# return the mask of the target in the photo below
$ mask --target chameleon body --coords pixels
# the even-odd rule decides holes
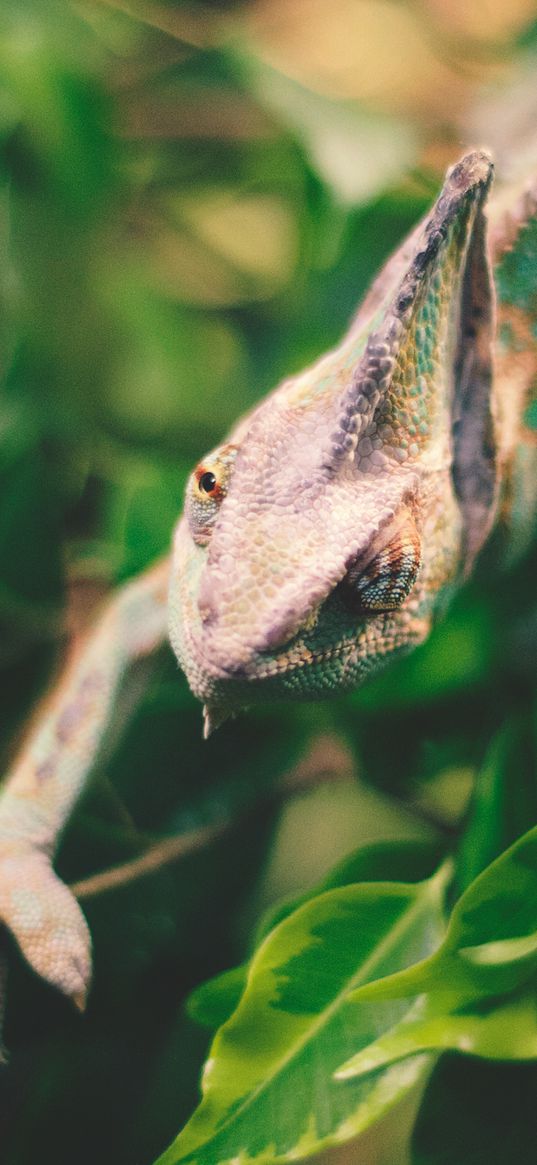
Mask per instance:
[[[119,683],[132,660],[155,649],[165,636],[167,591],[170,640],[192,688],[205,704],[206,733],[237,709],[273,696],[310,699],[356,685],[399,653],[424,641],[434,620],[468,572],[495,521],[525,531],[535,515],[537,473],[535,445],[521,418],[533,388],[537,366],[533,311],[537,278],[537,193],[531,186],[499,206],[487,225],[485,205],[493,172],[489,156],[476,150],[451,169],[436,205],[380,273],[341,344],[306,373],[285,382],[238,424],[225,443],[206,457],[191,476],[171,558],[134,580],[110,602],[77,659],[71,663],[6,780],[0,800],[0,915],[35,971],[83,1006],[90,977],[90,939],[80,907],[52,870],[52,859],[60,831],[86,780],[111,716]]]

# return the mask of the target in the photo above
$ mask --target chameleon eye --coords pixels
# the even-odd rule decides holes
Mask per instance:
[[[195,469],[188,484],[185,503],[185,512],[193,539],[199,545],[207,545],[221,504],[226,494],[234,460],[237,452],[237,447],[231,444],[222,447],[209,455]]]
[[[363,569],[358,566],[350,569],[345,581],[345,593],[353,610],[358,613],[375,614],[395,610],[403,605],[415,585],[421,563],[421,545],[418,533],[413,522],[409,520],[400,531]]]
[[[194,472],[192,482],[192,489],[193,495],[204,508],[207,513],[207,506],[212,502],[220,502],[225,494],[228,474],[227,465],[214,458],[207,458],[212,467],[208,468],[206,462],[199,465]]]
[[[198,484],[200,491],[209,495],[213,494],[216,491],[217,481],[215,474],[209,471],[205,471],[199,479]]]

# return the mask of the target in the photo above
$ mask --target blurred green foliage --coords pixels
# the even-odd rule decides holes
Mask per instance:
[[[427,207],[444,168],[468,141],[488,139],[500,156],[536,151],[527,128],[535,102],[526,80],[535,64],[537,14],[530,3],[394,5],[355,0],[334,4],[214,3],[4,0],[0,14],[0,360],[0,662],[3,702],[0,747],[4,761],[56,659],[63,611],[73,609],[81,579],[90,595],[135,572],[168,547],[188,470],[263,393],[335,342],[380,263]],[[361,691],[327,706],[258,709],[203,744],[199,710],[168,652],[133,677],[134,690],[149,680],[148,692],[127,729],[128,698],[102,764],[63,840],[57,868],[65,879],[79,879],[142,853],[153,841],[231,821],[216,840],[150,875],[84,901],[95,944],[95,986],[83,1021],[12,956],[5,1041],[12,1055],[0,1082],[0,1140],[3,1165],[152,1162],[193,1109],[207,1036],[184,1012],[183,1001],[191,988],[244,958],[255,903],[262,899],[265,861],[297,869],[280,880],[280,891],[301,892],[298,851],[322,852],[323,813],[313,836],[308,815],[285,856],[276,813],[280,778],[331,740],[329,767],[339,777],[359,845],[365,801],[354,772],[376,789],[377,838],[406,836],[411,811],[414,832],[459,849],[459,889],[534,821],[537,795],[535,756],[535,549],[500,574],[494,545],[484,557],[478,575],[424,648]],[[414,1134],[415,1165],[532,1158],[534,1068],[474,1065],[449,1057],[433,1074]],[[488,1101],[489,1091],[517,1096],[516,1137]],[[474,1120],[500,1123],[485,1155],[477,1147]],[[343,828],[332,842],[335,856],[349,846]],[[479,773],[466,833],[463,814]],[[326,874],[319,856],[314,883]]]

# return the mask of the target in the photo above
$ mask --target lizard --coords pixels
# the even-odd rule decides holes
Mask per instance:
[[[468,574],[494,525],[529,524],[537,508],[537,447],[522,417],[537,374],[537,344],[531,328],[531,300],[537,281],[537,182],[486,211],[494,164],[485,150],[473,150],[452,167],[434,207],[385,265],[359,308],[342,342],[305,372],[286,380],[239,422],[223,444],[203,458],[190,477],[170,556],[126,584],[112,597],[43,706],[0,792],[0,917],[35,972],[83,1008],[91,978],[91,940],[81,907],[53,870],[54,851],[64,825],[90,773],[128,666],[169,639],[193,691],[205,704],[205,735],[239,710],[272,697],[315,699],[355,686],[399,655],[420,644]]]

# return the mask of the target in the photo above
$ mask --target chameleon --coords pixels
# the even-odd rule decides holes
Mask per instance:
[[[81,907],[53,870],[54,851],[64,825],[91,772],[128,667],[169,639],[194,693],[204,704],[205,736],[236,712],[268,698],[319,699],[352,687],[424,641],[453,594],[462,585],[494,526],[528,532],[537,509],[537,443],[525,421],[537,374],[537,344],[532,313],[537,293],[537,181],[487,203],[494,167],[487,151],[474,149],[449,170],[437,202],[379,273],[340,344],[306,371],[283,382],[236,425],[224,443],[204,457],[191,475],[171,554],[120,589],[109,601],[44,703],[0,792],[0,917],[34,971],[83,1009],[91,979],[91,940]]]

